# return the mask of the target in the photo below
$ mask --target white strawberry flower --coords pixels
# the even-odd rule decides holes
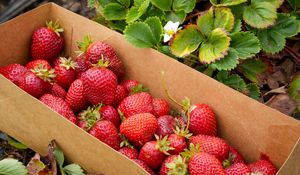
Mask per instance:
[[[178,28],[180,23],[179,22],[175,22],[175,23],[171,21],[168,21],[166,25],[164,27],[165,34],[164,35],[164,42],[168,42],[172,37],[180,28]]]

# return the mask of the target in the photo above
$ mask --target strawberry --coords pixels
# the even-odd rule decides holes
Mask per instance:
[[[59,97],[63,99],[65,99],[67,93],[63,88],[58,85],[59,84],[54,83],[52,89],[51,90],[51,94],[55,96]]]
[[[190,112],[190,123],[189,128],[190,132],[191,132],[196,135],[199,134],[216,136],[217,133],[216,122],[215,114],[214,113],[208,105],[202,104],[199,104],[192,106]]]
[[[75,113],[88,107],[88,102],[85,97],[84,95],[83,82],[81,79],[78,79],[73,82],[68,90],[67,94],[65,99],[68,104],[69,104],[71,108]]]
[[[217,137],[205,135],[195,135],[197,136],[192,136],[190,140],[190,144],[195,144],[193,145],[199,144],[203,152],[213,155],[222,162],[223,161],[228,157],[229,153],[229,145],[222,139]]]
[[[108,105],[112,104],[115,96],[115,92],[117,87],[117,78],[113,72],[105,68],[101,68],[93,67],[95,68],[91,68],[84,73],[81,79],[83,80],[84,90],[84,94],[88,100],[88,101],[94,105],[96,105],[100,103],[103,103]]]
[[[61,64],[60,57],[58,57],[52,62],[52,66],[55,67],[60,65]]]
[[[59,114],[66,118],[75,124],[76,124],[77,121],[75,116],[68,104],[61,98],[59,97],[54,96],[50,94],[44,94],[40,99],[41,102],[48,106],[53,110],[57,112]]]
[[[156,175],[153,171],[153,169],[152,171],[150,167],[149,169],[149,167],[146,163],[141,160],[137,159],[133,159],[133,161],[139,165],[141,167],[147,172],[151,175]]]
[[[163,162],[161,167],[159,171],[159,175],[170,175],[168,174],[175,175],[186,175],[188,167],[184,159],[179,155],[170,155],[172,156],[168,156]]]
[[[48,61],[41,59],[36,59],[38,60],[34,60],[29,62],[24,66],[28,69],[42,68],[50,70],[51,68],[51,66]]]
[[[158,126],[157,131],[156,129],[156,134],[163,137],[167,135],[169,135],[173,133],[174,133],[175,121],[174,117],[169,115],[163,115],[165,116],[161,116],[157,118]]]
[[[26,71],[27,73],[27,68],[26,68],[23,66],[19,64],[11,64],[0,68],[0,74],[1,74],[9,80],[13,82],[14,84],[18,85],[19,83],[19,79]]]
[[[76,78],[76,74],[75,67],[77,66],[75,62],[72,59],[72,58],[67,59],[63,57],[60,57],[60,64],[54,67],[56,76],[54,79],[58,85],[59,85],[65,89],[68,89],[69,87],[75,79]]]
[[[153,99],[153,103],[152,101],[153,107],[153,114],[158,117],[161,116],[170,114],[169,113],[169,105],[167,101],[166,100],[157,98],[158,99]]]
[[[102,106],[99,110],[100,113],[102,118],[106,120],[108,120],[112,122],[115,126],[117,128],[119,128],[120,124],[121,123],[119,114],[116,109],[112,106],[108,105],[104,106]]]
[[[174,147],[174,150],[170,150],[169,153],[173,155],[177,155],[182,152],[183,152],[185,148],[186,150],[187,144],[184,136],[181,136],[177,134],[171,134],[170,136],[169,134],[168,140],[170,143],[170,145],[173,149]]]
[[[118,108],[119,111],[123,113],[126,118],[127,118],[136,114],[145,113],[149,113],[153,114],[152,96],[148,93],[144,92],[141,92],[127,97],[123,99]]]
[[[85,53],[86,58],[90,63],[94,64],[98,63],[100,59],[105,59],[102,61],[108,61],[109,63],[108,69],[109,69],[115,73],[117,77],[123,77],[125,73],[122,61],[120,60],[115,51],[113,47],[107,44],[100,41],[93,42],[90,36],[85,36],[83,42],[77,42],[78,44],[79,49],[84,53]]]
[[[51,84],[53,80],[54,76],[55,78],[54,70],[42,69],[30,69],[32,70],[28,70],[27,72],[20,76],[19,81],[19,87],[25,91],[29,94],[37,98],[41,97],[43,94],[51,91],[53,85]]]
[[[136,159],[138,158],[138,154],[139,154],[137,149],[136,149],[132,147],[124,147],[120,149],[117,151],[124,155],[130,159]]]
[[[139,85],[139,82],[135,80],[126,80],[121,83],[121,84],[125,89],[127,93],[128,96],[132,91],[133,89]]]
[[[31,54],[33,59],[44,59],[50,62],[52,62],[59,54],[62,50],[63,49],[64,41],[62,37],[61,37],[59,33],[63,32],[63,28],[60,28],[59,24],[58,24],[51,21],[46,23],[47,27],[38,28],[38,29],[34,31],[32,38],[31,45]]]
[[[226,175],[247,175],[251,173],[251,172],[248,166],[243,163],[236,163],[234,164],[229,167],[225,169]]]
[[[220,162],[216,157],[207,153],[198,153],[194,155],[193,155],[189,161],[188,164],[190,175],[226,175]]]
[[[97,122],[96,122],[93,126],[89,131],[89,135],[90,134],[95,137],[99,140],[105,143],[111,147],[116,150],[119,150],[120,146],[120,139],[118,133],[118,131],[112,122],[105,120],[101,120]]]
[[[266,175],[275,175],[277,173],[277,169],[271,162],[267,156],[263,154],[261,154],[260,160],[257,161],[248,165],[249,168],[252,173],[254,173]]]
[[[156,137],[157,141],[150,141],[144,144],[140,151],[139,156],[138,158],[143,161],[152,169],[156,169],[160,167],[163,161],[168,154],[167,152],[172,149],[170,146],[170,142],[168,142],[167,137],[167,136],[162,139],[158,138],[158,136]]]
[[[234,148],[230,146],[229,153],[229,155],[227,159],[222,162],[224,163],[222,163],[225,168],[228,167],[233,164],[240,163],[245,163],[245,161],[242,155]]]
[[[125,88],[121,85],[117,85],[117,86],[114,99],[113,102],[113,104],[112,105],[116,107],[121,103],[121,102],[127,95]]]
[[[75,61],[77,64],[78,65],[75,69],[75,70],[78,74],[80,72],[84,72],[86,71],[90,68],[92,67],[88,60],[86,59],[85,55],[81,55],[77,57]]]
[[[139,147],[143,145],[147,142],[151,140],[157,128],[157,121],[155,116],[149,113],[144,113],[140,114],[137,114],[130,117],[125,120],[120,126],[120,133],[126,136],[126,138],[130,141],[135,145]]]

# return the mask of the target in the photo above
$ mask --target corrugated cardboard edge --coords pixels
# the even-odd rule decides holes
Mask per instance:
[[[288,158],[282,166],[278,172],[277,175],[299,175],[300,173],[300,164],[299,160],[300,156],[300,137],[299,139]]]

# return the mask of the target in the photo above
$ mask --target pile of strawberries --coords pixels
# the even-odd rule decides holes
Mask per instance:
[[[168,103],[165,99],[153,98],[137,80],[121,80],[125,73],[123,65],[113,48],[109,45],[99,41],[94,42],[87,35],[82,42],[78,42],[79,54],[76,58],[69,58],[59,57],[64,47],[64,41],[60,34],[63,30],[57,23],[49,22],[46,27],[40,28],[33,32],[31,47],[32,60],[24,66],[17,64],[11,64],[0,68],[0,73],[29,94],[35,97],[58,113],[101,141],[133,160],[151,174],[168,175],[244,175],[252,173],[263,175],[275,175],[277,171],[266,155],[262,155],[260,160],[247,165],[241,154],[227,143],[224,139],[217,137],[217,126],[215,114],[209,106],[204,104],[191,105],[187,98],[181,103],[175,102],[182,107],[182,111],[178,113],[171,111]]]

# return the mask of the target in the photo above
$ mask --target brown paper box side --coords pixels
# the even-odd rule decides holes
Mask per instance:
[[[248,160],[252,161],[258,158],[259,152],[263,152],[269,155],[271,159],[278,167],[283,164],[295,146],[295,151],[291,154],[292,162],[287,161],[282,168],[281,174],[285,174],[285,168],[295,175],[300,172],[294,168],[293,162],[300,159],[299,147],[295,145],[300,136],[300,123],[297,121],[251,99],[184,65],[170,58],[151,49],[137,49],[128,44],[121,35],[53,4],[49,4],[32,11],[0,26],[0,35],[3,41],[0,45],[0,66],[15,62],[24,63],[29,56],[30,35],[37,26],[43,26],[46,19],[58,20],[65,29],[66,47],[65,52],[70,53],[76,49],[75,41],[80,40],[86,34],[91,34],[94,39],[102,40],[112,45],[117,51],[125,65],[128,78],[137,79],[150,89],[152,94],[156,97],[165,97],[159,78],[161,69],[165,71],[167,82],[171,92],[175,98],[180,100],[185,96],[189,97],[194,103],[205,103],[212,106],[217,115],[219,126],[219,134],[231,144],[239,149]],[[106,174],[143,174],[143,172],[134,166],[123,157],[105,146],[67,121],[59,117],[50,110],[0,76],[0,126],[2,130],[10,134],[39,152],[46,153],[46,148],[49,140],[55,138],[70,160],[79,163],[90,172],[106,172]]]

